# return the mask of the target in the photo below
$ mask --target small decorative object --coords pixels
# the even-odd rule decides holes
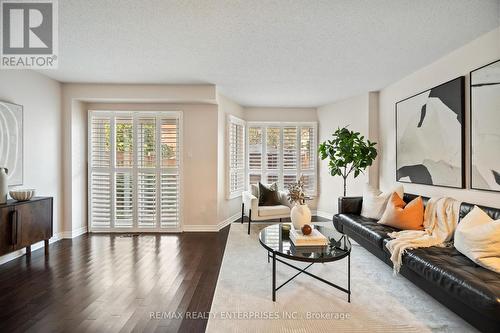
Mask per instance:
[[[310,209],[305,203],[306,196],[304,190],[304,180],[303,176],[296,182],[292,183],[288,185],[288,198],[289,202],[295,204],[291,211],[291,219],[293,227],[297,230],[301,230],[302,226],[311,222],[312,215]]]
[[[8,169],[3,167],[0,167],[0,204],[2,204],[6,203],[7,199],[8,187]]]
[[[354,179],[368,167],[371,166],[377,155],[377,151],[375,147],[376,143],[365,139],[359,132],[350,131],[346,128],[338,128],[332,135],[333,139],[321,143],[319,147],[319,153],[322,160],[329,158],[329,171],[332,176],[341,176],[343,179],[343,195],[346,196],[346,181],[349,175],[354,172]]]
[[[400,182],[461,188],[465,186],[464,146],[465,140],[465,77],[462,76],[405,99],[396,103],[396,180]],[[487,150],[488,158],[495,156],[491,148],[494,144],[489,141]],[[498,108],[492,107],[494,114],[498,113]],[[488,135],[492,131],[488,128]]]
[[[471,123],[471,188],[475,189],[495,191],[500,191],[500,163],[497,157],[500,151],[500,60],[476,69],[470,73]]]
[[[290,232],[291,227],[290,226],[289,224],[282,224],[282,234],[286,236],[288,236]]]
[[[306,224],[302,226],[301,231],[302,229],[302,234],[308,236],[306,235],[310,235],[312,231],[312,227],[308,224]]]
[[[23,106],[11,103],[0,101],[0,166],[3,166],[9,169],[8,180],[8,186],[23,185]]]
[[[14,189],[9,192],[9,193],[12,198],[17,201],[27,201],[31,199],[35,194],[35,190],[33,189]]]

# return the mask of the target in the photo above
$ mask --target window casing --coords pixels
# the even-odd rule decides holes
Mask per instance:
[[[245,123],[242,119],[229,115],[227,116],[227,134],[228,156],[227,158],[228,164],[227,168],[228,172],[227,198],[230,199],[240,196],[245,188],[245,178],[246,180],[245,171]]]
[[[89,111],[89,225],[91,231],[131,231],[179,231],[181,226],[181,142],[182,113],[174,111],[151,112],[97,111]]]
[[[268,183],[277,182],[280,189],[286,189],[287,185],[297,180],[300,176],[304,176],[306,193],[314,197],[317,193],[317,123],[313,122],[303,123],[288,122],[278,123],[247,122],[247,184]]]

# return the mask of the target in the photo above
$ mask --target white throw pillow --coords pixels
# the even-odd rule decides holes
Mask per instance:
[[[396,192],[400,198],[403,198],[404,192],[403,185],[399,185],[394,188],[390,191],[382,192],[368,184],[367,183],[363,192],[363,199],[361,215],[365,217],[371,218],[379,220],[382,216],[385,210],[392,193]]]
[[[494,220],[476,205],[473,210],[466,215],[456,228],[454,236],[454,245],[457,250],[479,265],[490,270],[500,273],[500,220]]]

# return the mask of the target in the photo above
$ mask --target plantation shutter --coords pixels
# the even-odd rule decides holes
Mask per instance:
[[[181,156],[180,133],[180,118],[161,118],[161,137],[160,142],[161,150],[160,201],[161,199],[160,220],[161,228],[174,228],[179,224],[180,216],[180,162]]]
[[[112,182],[110,169],[111,165],[111,144],[110,140],[111,126],[111,121],[110,117],[104,116],[95,116],[90,121],[91,128],[89,137],[91,145],[89,150],[90,154],[92,174],[91,177],[91,188],[89,201],[91,208],[91,212],[90,217],[93,225],[103,228],[110,227],[112,218],[111,213],[111,201],[112,197],[111,192],[112,186]]]
[[[180,224],[180,148],[181,112],[117,112],[89,111],[89,208],[90,226],[93,231],[104,230],[122,230],[153,231],[163,229],[179,230]]]
[[[267,123],[249,122],[247,127],[248,151],[247,155],[248,163],[248,184],[255,184],[261,181],[265,183],[277,182],[280,189],[286,189],[288,184],[295,182],[303,175],[305,186],[305,190],[308,195],[313,196],[317,194],[317,172],[316,157],[317,123]]]
[[[288,184],[289,185],[297,180],[298,168],[298,128],[295,126],[287,126],[283,128],[283,186],[286,190]]]
[[[240,196],[245,187],[245,121],[233,116],[228,116],[228,130],[227,134],[228,146],[228,165],[229,163],[228,172],[229,172],[228,179],[228,192],[227,197],[232,198]]]
[[[114,217],[115,215],[114,227],[119,228],[132,228],[134,219],[134,203],[133,192],[134,172],[133,168],[134,164],[134,132],[132,115],[121,115],[115,118],[115,164],[116,166],[114,175],[115,179],[114,195],[115,201],[115,208]]]
[[[157,130],[156,126],[157,120],[155,116],[147,116],[143,117],[139,116],[136,121],[137,131],[137,155],[138,159],[137,164],[137,219],[139,228],[155,228],[157,225],[157,160],[157,141],[156,143]]]
[[[317,146],[316,141],[317,133],[316,126],[300,126],[300,167],[299,174],[303,176],[304,182],[304,186],[306,194],[313,196],[317,194],[317,185],[316,187],[317,171],[316,152]]]
[[[247,131],[248,135],[247,142],[248,140],[248,155],[247,159],[248,167],[248,172],[249,184],[258,184],[262,179],[263,157],[263,128],[258,126],[249,126]]]

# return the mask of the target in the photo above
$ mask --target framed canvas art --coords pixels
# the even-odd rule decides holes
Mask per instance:
[[[8,185],[10,186],[23,184],[23,106],[15,104],[0,101],[0,167],[4,167],[8,169]]]
[[[475,189],[495,191],[500,191],[500,79],[500,60],[498,60],[475,70],[470,73],[470,88],[471,128],[471,188]]]
[[[464,156],[465,138],[464,134],[465,126],[465,99],[464,89],[465,77],[462,76],[410,97],[396,103],[396,180],[401,182],[459,188],[465,187],[465,177]]]

